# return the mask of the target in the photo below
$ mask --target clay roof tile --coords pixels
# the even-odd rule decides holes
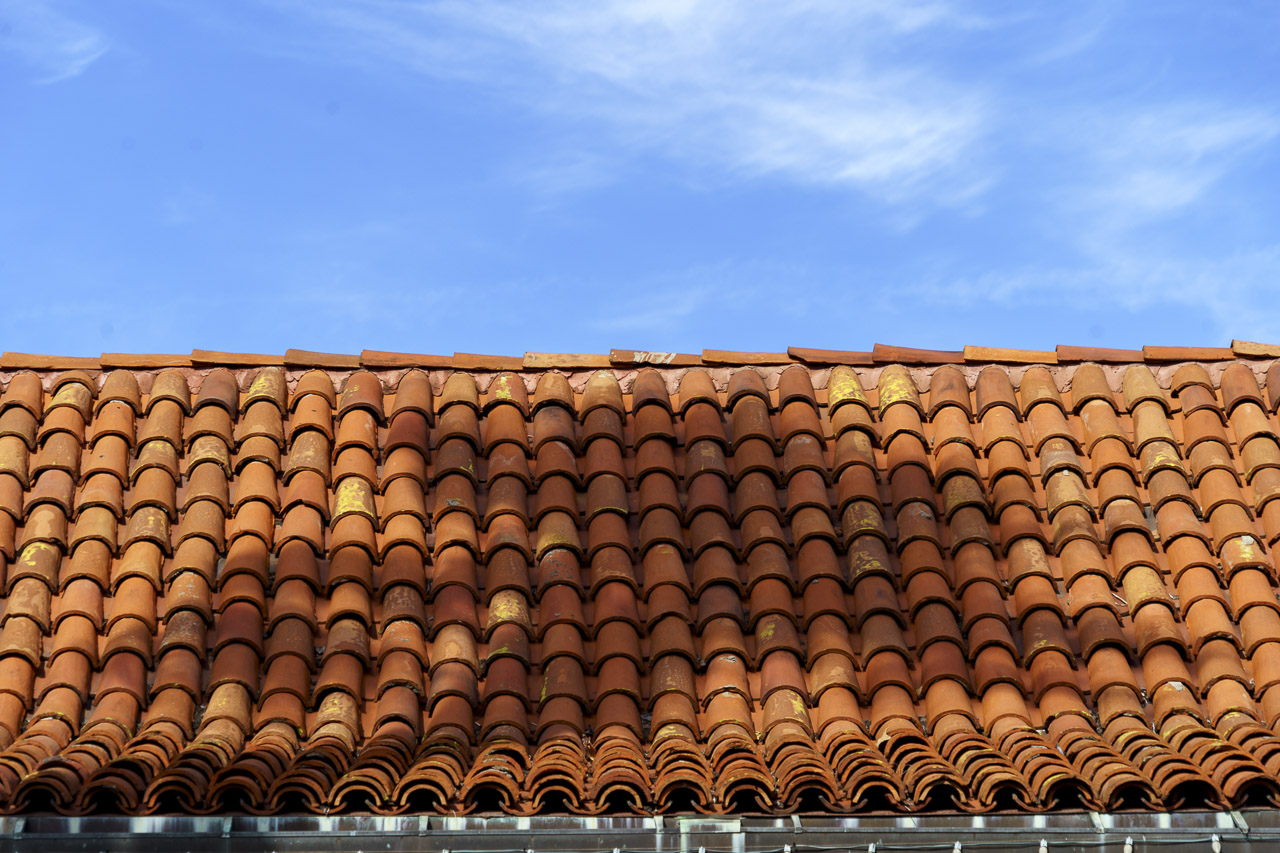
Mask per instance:
[[[292,352],[286,360],[203,353],[184,362],[110,359],[110,374],[70,361],[11,376],[0,399],[0,734],[33,745],[57,728],[68,745],[77,729],[120,751],[136,727],[179,750],[161,783],[225,748],[246,769],[249,738],[283,768],[309,736],[308,757],[284,772],[257,763],[238,803],[267,811],[280,807],[276,775],[306,787],[305,809],[347,802],[375,776],[378,801],[407,807],[428,783],[441,809],[474,808],[477,780],[514,761],[506,805],[516,810],[605,809],[627,790],[641,809],[668,808],[683,788],[704,807],[797,806],[807,785],[835,805],[881,785],[893,810],[928,800],[942,776],[965,808],[987,808],[994,780],[1069,778],[1098,792],[1120,784],[1155,793],[1199,772],[1178,750],[1204,751],[1213,778],[1270,772],[1265,744],[1237,734],[1245,720],[1280,721],[1280,617],[1271,547],[1280,537],[1280,433],[1269,420],[1280,371],[1270,372],[1263,396],[1251,361],[1274,354],[1148,350],[1146,355],[1062,347],[1055,354],[969,349],[963,354],[877,347],[872,356],[793,349],[788,356],[707,352],[700,358],[474,357],[332,357]],[[237,771],[196,777],[187,808],[226,809]],[[34,787],[54,783],[56,764],[38,764],[2,805],[24,808]],[[142,811],[159,790],[131,780],[117,807]],[[972,748],[986,756],[971,777],[945,768]],[[1119,755],[1131,749],[1163,749],[1159,763],[1121,765]],[[1044,724],[1062,754],[1037,743]]]

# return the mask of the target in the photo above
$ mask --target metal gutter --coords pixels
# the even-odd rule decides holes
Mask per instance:
[[[822,851],[862,851],[866,853],[909,853],[915,851],[1004,853],[1140,853],[1155,850],[1182,850],[1209,853],[1264,853],[1280,846],[1280,810],[1257,810],[1243,812],[1103,813],[852,817],[715,818],[701,817],[591,817],[285,816],[94,816],[86,817],[34,816],[0,818],[0,850],[141,852],[183,850],[192,853],[243,853],[250,850],[295,851],[424,851],[428,853],[624,853],[818,853]]]

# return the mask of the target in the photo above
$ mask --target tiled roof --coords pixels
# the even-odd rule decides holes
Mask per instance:
[[[0,357],[0,810],[65,812],[553,812],[958,810],[1232,806],[1280,801],[1280,612],[1271,547],[1280,536],[1280,348],[1237,343],[1231,349],[1030,352],[1002,350],[662,354],[614,351],[610,356],[231,356]]]

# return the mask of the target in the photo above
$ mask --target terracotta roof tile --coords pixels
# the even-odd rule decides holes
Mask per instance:
[[[513,370],[518,371],[523,368],[523,357],[515,356],[516,357],[462,353],[454,353],[452,366],[460,370]]]
[[[702,355],[702,361],[707,364],[724,365],[758,365],[789,364],[792,360],[791,356],[787,353],[747,352],[716,350],[703,350]]]
[[[609,368],[613,362],[610,356],[589,354],[563,354],[526,352],[521,363],[524,369],[538,369],[561,368],[571,369],[586,368]]]
[[[100,362],[97,358],[59,356],[55,355],[44,355],[10,352],[0,353],[0,369],[51,370],[55,371],[79,369],[92,370],[100,369]]]
[[[962,363],[964,359],[963,351],[946,351],[923,349],[917,349],[887,345],[876,343],[873,348],[872,357],[874,363],[881,364],[901,363],[906,364],[937,364]]]
[[[1233,359],[1235,355],[1232,348],[1145,346],[1142,350],[1145,360],[1152,362],[1216,361]]]
[[[313,367],[333,369],[348,369],[360,367],[360,357],[355,355],[334,354],[291,349],[286,351],[283,361],[286,366],[298,368],[303,367]]]
[[[1274,726],[1280,717],[1280,617],[1272,548],[1280,529],[1280,435],[1273,413],[1279,370],[1262,373],[1271,350],[1237,343],[1228,350],[917,351],[661,354],[511,357],[289,354],[284,358],[205,353],[184,357],[10,358],[1,366],[41,371],[0,375],[0,802],[7,811],[291,811],[464,812],[494,804],[507,812],[699,809],[705,812],[891,809],[1235,806],[1280,795]]]
[[[453,356],[396,353],[370,350],[363,350],[359,357],[361,366],[378,369],[393,368],[443,368],[453,366]]]
[[[967,363],[999,363],[1052,364],[1057,363],[1058,357],[1056,351],[1040,351],[1008,349],[985,347],[965,346],[962,356]]]
[[[788,354],[795,360],[806,363],[815,364],[841,364],[846,365],[869,366],[874,363],[872,353],[789,347]]]
[[[1110,363],[1129,363],[1143,360],[1143,350],[1101,348],[1060,345],[1055,349],[1059,363],[1067,363],[1080,361]]]
[[[240,367],[247,366],[282,365],[284,361],[284,356],[235,353],[230,353],[197,349],[192,351],[189,361],[194,365],[211,365],[234,366]]]
[[[193,356],[184,354],[162,355],[130,354],[123,353],[104,353],[100,356],[99,363],[103,369],[119,368],[140,369],[149,369],[171,367],[187,367],[193,364]]]
[[[703,363],[700,354],[685,354],[670,352],[649,351],[626,349],[611,349],[609,355],[610,363],[617,366],[646,365],[678,367],[692,366]]]
[[[1237,357],[1252,358],[1274,358],[1280,356],[1280,345],[1259,343],[1237,340],[1233,340],[1231,344],[1232,351]]]

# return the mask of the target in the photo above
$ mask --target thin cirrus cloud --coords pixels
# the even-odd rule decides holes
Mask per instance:
[[[110,45],[103,34],[81,21],[60,13],[48,4],[23,0],[0,0],[0,56],[8,55],[16,59],[30,76],[30,81],[39,84],[53,84],[77,77],[108,52]]]
[[[1105,316],[1109,310],[1129,312],[1139,317],[1155,307],[1177,311],[1194,318],[1194,329],[1200,340],[1223,342],[1234,338],[1269,341],[1280,340],[1280,320],[1273,312],[1241,310],[1243,306],[1264,304],[1275,292],[1275,270],[1280,267],[1280,243],[1220,254],[1187,257],[1132,250],[1120,245],[1097,248],[1075,264],[1002,270],[975,276],[926,281],[904,288],[904,294],[950,306],[981,303],[1024,309],[1059,309],[1065,305],[1083,304],[1093,306],[1097,316]],[[1128,336],[1130,342],[1143,343],[1154,329],[1134,326],[1138,337]]]
[[[817,0],[793,4],[737,3],[726,0],[607,1],[598,3],[420,2],[394,4],[362,0],[299,4],[296,9],[332,29],[341,39],[323,45],[326,51],[344,45],[349,59],[389,59],[419,73],[471,82],[557,116],[586,120],[606,133],[610,151],[657,152],[689,167],[718,170],[724,177],[773,177],[810,186],[854,188],[889,201],[929,197],[964,201],[980,183],[966,167],[985,131],[989,104],[979,91],[957,85],[924,63],[895,56],[882,47],[894,40],[981,25],[938,4],[916,2],[855,4]]]
[[[1219,339],[1250,336],[1262,340],[1280,339],[1280,321],[1268,312],[1241,312],[1240,305],[1261,304],[1275,289],[1275,271],[1280,265],[1280,242],[1261,240],[1238,242],[1231,227],[1221,224],[1232,216],[1266,219],[1239,191],[1224,186],[1248,170],[1280,135],[1280,114],[1264,107],[1182,102],[1136,110],[1132,115],[1100,114],[1083,108],[1057,127],[1057,145],[1076,154],[1066,159],[1058,184],[1045,190],[1043,218],[1047,227],[1056,228],[1071,261],[988,271],[980,274],[920,282],[908,289],[920,296],[953,304],[978,301],[1005,307],[1070,303],[1114,306],[1139,315],[1150,307],[1175,307],[1195,314],[1201,326]]]
[[[1210,195],[1217,184],[1251,155],[1280,135],[1280,114],[1268,109],[1197,103],[1184,103],[1139,112],[1135,116],[1109,120],[1088,129],[1106,141],[1090,147],[1089,181],[1070,201],[1092,217],[1099,217],[1113,228],[1132,228],[1187,210]]]
[[[872,201],[859,225],[915,240],[900,259],[884,261],[883,279],[934,304],[1015,306],[1046,298],[1122,305],[1132,312],[1169,302],[1188,307],[1230,335],[1241,323],[1231,306],[1263,292],[1277,248],[1256,229],[1235,234],[1210,222],[1228,215],[1265,224],[1267,211],[1236,191],[1280,133],[1280,112],[1247,86],[1189,85],[1169,72],[1166,50],[1188,51],[1188,43],[1167,34],[1148,44],[1134,34],[1144,27],[1181,29],[1189,10],[1121,3],[979,15],[963,1],[854,3],[810,0],[787,4],[725,0],[605,0],[591,5],[507,0],[264,0],[291,24],[287,38],[272,38],[270,49],[315,60],[394,68],[475,90],[493,101],[533,110],[539,131],[506,150],[519,164],[512,181],[543,197],[575,193],[654,174],[651,156],[697,187],[759,182],[780,193],[817,188]],[[956,211],[983,233],[1003,235],[990,254],[979,257],[964,246],[947,211]],[[677,287],[662,316],[693,317],[700,302]],[[639,310],[631,328],[659,327],[658,317]],[[840,259],[850,280],[866,276],[857,259]],[[593,328],[616,328],[618,322],[605,316]],[[752,279],[747,263],[733,277]],[[706,275],[706,258],[690,267]]]
[[[25,84],[80,80],[30,97],[118,98],[141,133],[201,136],[212,117],[260,153],[298,148],[305,156],[277,159],[262,173],[227,143],[172,160],[173,168],[127,172],[134,157],[97,144],[131,189],[185,252],[200,251],[217,227],[244,246],[270,244],[250,265],[239,251],[210,272],[228,279],[306,281],[335,298],[306,300],[317,316],[342,316],[332,335],[340,342],[350,322],[388,330],[387,319],[361,316],[338,297],[364,281],[410,295],[427,268],[469,293],[473,285],[572,295],[582,307],[578,333],[676,349],[730,343],[755,349],[791,328],[796,340],[827,327],[831,342],[908,320],[924,342],[961,334],[995,340],[1010,332],[992,317],[1045,329],[1045,344],[1072,336],[1047,331],[1056,324],[1085,326],[1113,315],[1116,337],[1157,313],[1194,335],[1280,337],[1262,311],[1241,317],[1240,304],[1269,304],[1280,248],[1271,198],[1280,128],[1280,100],[1266,83],[1271,41],[1252,12],[1231,13],[1182,0],[1156,6],[1122,1],[1001,10],[967,0],[598,0],[258,0],[250,4],[195,4],[150,0],[111,17],[89,3],[0,0],[0,73]],[[300,201],[307,171],[320,162],[344,163],[333,206]],[[39,242],[14,253],[40,272],[61,255],[82,259],[81,280],[100,274],[79,239],[74,251],[39,255]],[[409,335],[423,315],[407,295],[392,325]],[[189,65],[185,40],[195,35],[219,75]],[[311,122],[306,111],[329,96],[353,107]],[[793,312],[755,310],[758,294],[785,293]],[[421,240],[421,222],[440,223],[466,239]],[[430,133],[434,156],[410,163],[416,135]],[[121,59],[109,74],[83,73],[110,50]],[[137,257],[119,260],[120,280],[137,279]],[[139,80],[172,84],[149,89],[158,101],[135,97]],[[310,227],[345,239],[291,240]],[[639,295],[630,302],[581,298],[602,292]],[[369,235],[352,216],[393,224]],[[371,148],[389,156],[352,160],[351,153]],[[51,159],[43,183],[67,171]],[[830,300],[835,289],[858,292],[858,299]],[[433,192],[408,192],[426,175]],[[173,265],[190,266],[190,255],[174,251]],[[271,199],[269,220],[254,216]]]

